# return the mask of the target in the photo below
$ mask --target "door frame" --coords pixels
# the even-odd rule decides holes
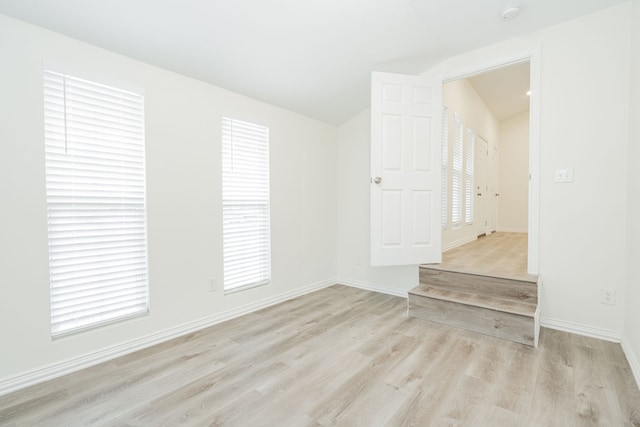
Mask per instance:
[[[539,239],[540,235],[539,220],[540,156],[540,102],[541,82],[540,47],[527,50],[508,56],[498,57],[481,62],[476,60],[473,65],[461,67],[459,66],[445,67],[450,69],[443,70],[442,84],[452,81],[468,78],[485,72],[526,61],[530,61],[530,88],[531,92],[530,99],[529,152],[528,219],[528,273],[536,275],[539,273]]]

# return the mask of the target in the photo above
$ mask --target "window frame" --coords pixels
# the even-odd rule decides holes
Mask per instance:
[[[465,132],[464,155],[464,221],[465,225],[472,225],[474,222],[474,169],[475,168],[474,161],[475,133],[471,128],[466,127]]]
[[[464,199],[463,174],[463,149],[464,125],[458,115],[454,113],[454,133],[452,155],[452,165],[451,169],[452,181],[452,192],[451,223],[455,228],[463,224],[463,203]]]
[[[444,231],[447,227],[448,223],[449,208],[448,204],[449,200],[449,121],[449,111],[447,107],[443,105],[441,121],[441,226]]]
[[[51,335],[56,338],[147,314],[149,306],[144,98],[143,94],[60,72],[46,66],[43,70],[44,133],[47,224],[49,259]]]
[[[271,280],[271,238],[270,215],[270,160],[269,127],[259,124],[223,115],[221,122],[222,127],[221,158],[222,194],[223,271],[223,287],[225,295],[269,284]]]

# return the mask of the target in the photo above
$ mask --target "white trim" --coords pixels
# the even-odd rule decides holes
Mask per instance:
[[[51,364],[0,380],[0,396],[16,391],[23,388],[69,374],[94,365],[176,338],[261,309],[334,285],[337,280],[331,279],[309,285],[276,295],[226,311],[139,338],[120,344]]]
[[[361,289],[376,292],[400,297],[404,298],[408,298],[408,291],[383,285],[370,283],[357,280],[342,278],[336,278],[336,283],[347,286]]]
[[[548,328],[562,331],[613,342],[618,343],[622,342],[622,333],[618,331],[584,325],[557,319],[554,319],[546,317],[541,317],[541,326]]]
[[[530,88],[531,92],[530,99],[529,154],[528,221],[528,274],[539,274],[539,250],[540,228],[539,224],[540,184],[540,161],[541,93],[541,60],[540,47],[530,53]]]
[[[537,305],[536,310],[534,314],[534,347],[538,348],[539,344],[539,340],[541,323],[541,304],[542,288],[543,282],[541,276],[538,276],[537,287]]]
[[[465,237],[442,245],[442,252],[445,252],[452,249],[474,241],[477,240],[477,236],[474,233],[473,235]]]
[[[496,231],[496,232],[500,232],[519,233],[528,233],[528,229],[526,228],[506,228],[498,227]]]
[[[623,335],[621,344],[624,353],[630,366],[637,385],[640,389],[640,360],[633,350],[632,346],[625,335]]]

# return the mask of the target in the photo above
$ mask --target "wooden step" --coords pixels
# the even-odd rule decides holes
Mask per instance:
[[[536,305],[528,302],[523,302],[484,295],[472,294],[465,292],[455,291],[426,285],[422,285],[409,291],[411,295],[438,299],[440,300],[453,302],[470,306],[475,306],[492,310],[495,310],[527,317],[533,317],[536,310]]]
[[[507,300],[526,302],[533,304],[537,304],[538,293],[536,281],[516,280],[512,279],[476,274],[419,267],[419,283],[427,285],[431,287],[439,287],[449,290],[501,298]]]
[[[538,283],[525,280],[518,280],[452,271],[446,271],[420,266],[420,285],[409,291],[408,312],[409,316],[440,323],[536,347],[539,328],[538,291]]]

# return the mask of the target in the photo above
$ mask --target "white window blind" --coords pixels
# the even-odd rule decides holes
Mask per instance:
[[[448,187],[449,165],[449,158],[448,154],[449,148],[448,121],[448,108],[443,105],[441,125],[441,225],[444,230],[446,228],[448,219]]]
[[[473,224],[473,213],[474,197],[473,184],[474,162],[474,152],[475,136],[473,130],[467,127],[465,136],[464,161],[464,170],[465,178],[464,176],[465,188],[465,224]]]
[[[262,285],[270,282],[270,262],[269,163],[269,128],[238,120],[222,117],[222,181],[224,290],[229,291]]]
[[[144,129],[144,99],[142,95],[45,70],[43,74],[44,84],[45,154],[51,306],[51,331],[54,336],[148,312],[147,248],[146,239]]]
[[[454,136],[452,158],[452,211],[451,216],[452,220],[452,224],[457,225],[461,224],[462,220],[463,186],[462,180],[463,178],[463,136],[464,128],[463,124],[456,114],[454,117]]]

